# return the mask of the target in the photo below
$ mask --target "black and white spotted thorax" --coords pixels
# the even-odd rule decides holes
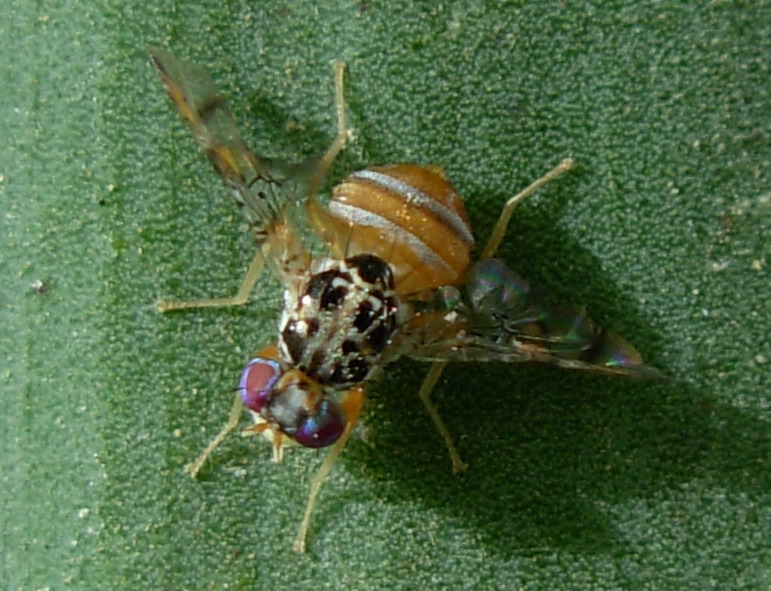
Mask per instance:
[[[324,386],[340,390],[374,378],[382,366],[381,355],[391,342],[400,325],[399,302],[394,290],[394,279],[390,265],[375,255],[361,254],[342,260],[324,259],[297,294],[287,293],[279,328],[279,350],[289,363]]]

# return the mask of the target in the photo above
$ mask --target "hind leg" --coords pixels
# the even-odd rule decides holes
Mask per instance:
[[[564,160],[542,177],[533,183],[521,192],[507,200],[485,248],[482,252],[481,259],[491,258],[495,253],[500,245],[507,229],[512,213],[519,204],[549,182],[573,167],[574,161],[569,158]],[[451,459],[453,472],[457,473],[467,468],[467,464],[463,462],[450,434],[430,396],[447,363],[442,361],[433,363],[424,380],[419,391],[419,396],[427,410],[444,441]]]
[[[322,157],[315,164],[310,178],[308,200],[308,210],[317,215],[324,215],[315,211],[321,207],[316,200],[316,194],[319,186],[332,163],[343,148],[351,132],[346,128],[346,123],[343,81],[344,64],[337,62],[333,65],[335,69],[335,106],[338,130],[336,136]],[[165,300],[158,300],[155,307],[162,313],[176,310],[209,307],[225,307],[243,305],[248,301],[249,296],[261,274],[265,263],[265,252],[258,250],[254,257],[236,294],[229,297],[200,299],[187,301]],[[293,233],[287,232],[288,238],[280,237],[275,237],[275,241],[293,239]],[[275,251],[280,253],[284,250],[276,245],[271,245],[269,252]],[[300,247],[287,246],[286,250],[294,252]],[[283,224],[276,224],[277,229]]]
[[[490,258],[494,255],[501,243],[507,229],[512,214],[518,205],[545,185],[560,175],[571,169],[574,165],[573,159],[568,158],[560,162],[557,166],[519,193],[507,200],[502,209],[500,216],[482,253],[479,259],[485,259]]]

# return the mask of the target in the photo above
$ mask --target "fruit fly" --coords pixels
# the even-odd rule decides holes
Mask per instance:
[[[620,336],[600,329],[578,308],[548,308],[533,296],[529,284],[493,256],[503,238],[512,212],[524,199],[574,165],[569,158],[506,203],[478,262],[472,264],[474,240],[462,200],[439,167],[404,164],[371,167],[353,173],[334,188],[327,206],[316,195],[329,167],[348,139],[343,91],[343,65],[335,64],[337,135],[324,155],[295,165],[254,155],[241,137],[226,102],[205,70],[151,47],[152,60],[172,100],[245,216],[257,244],[257,251],[236,296],[183,302],[158,301],[159,311],[245,304],[266,263],[283,285],[283,303],[276,342],[260,351],[244,368],[227,424],[187,471],[194,478],[212,451],[237,427],[244,406],[253,419],[245,434],[262,434],[272,442],[274,460],[280,461],[285,445],[296,444],[310,448],[330,447],[330,451],[311,482],[309,497],[294,549],[303,552],[317,494],[360,417],[365,388],[389,364],[403,356],[433,363],[418,393],[446,444],[455,472],[466,468],[430,396],[447,361],[535,362],[625,376],[654,377],[658,373]],[[312,236],[327,247],[325,256],[311,256],[307,237]]]

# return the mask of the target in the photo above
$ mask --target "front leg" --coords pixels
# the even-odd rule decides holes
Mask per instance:
[[[313,510],[315,506],[320,489],[331,471],[332,467],[348,441],[359,419],[364,400],[364,393],[362,387],[358,386],[345,392],[344,397],[340,404],[346,418],[346,424],[344,432],[333,445],[323,463],[311,479],[310,490],[301,525],[292,548],[299,553],[304,553],[306,548],[306,540]]]

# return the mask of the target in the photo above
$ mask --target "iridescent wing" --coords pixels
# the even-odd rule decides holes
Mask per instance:
[[[638,377],[658,377],[660,372],[644,363],[642,357],[632,346],[619,336],[601,329],[578,308],[549,308],[536,301],[527,282],[516,275],[497,259],[485,259],[472,267],[464,290],[441,288],[424,310],[419,310],[405,328],[400,354],[427,361],[485,361],[545,363],[567,368]]]
[[[273,239],[275,249],[292,250],[297,254],[303,252],[286,220],[287,206],[301,203],[307,195],[310,179],[315,169],[316,159],[294,164],[273,160],[253,154],[242,138],[225,100],[219,93],[214,82],[206,71],[198,66],[177,59],[170,53],[151,47],[148,51],[172,101],[227,187],[254,234],[258,245],[263,246]]]

